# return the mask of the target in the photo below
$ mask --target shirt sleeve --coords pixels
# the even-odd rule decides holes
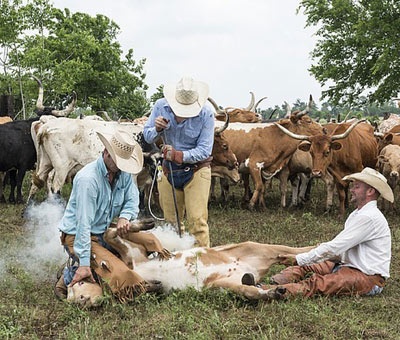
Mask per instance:
[[[78,224],[74,244],[74,251],[78,258],[81,266],[90,266],[91,240],[91,227],[94,220],[96,208],[96,189],[93,180],[83,177],[74,183],[75,186],[79,186],[80,194],[76,198],[76,219]]]
[[[370,237],[374,231],[374,227],[371,218],[365,215],[359,215],[354,217],[348,225],[332,240],[326,243],[322,243],[317,247],[306,253],[303,253],[296,255],[297,264],[301,266],[325,261],[338,256],[342,256],[344,252],[370,238]]]
[[[150,144],[154,143],[158,138],[160,134],[156,131],[155,124],[155,119],[162,114],[162,103],[159,99],[155,104],[149,118],[144,127],[143,135],[146,142]]]

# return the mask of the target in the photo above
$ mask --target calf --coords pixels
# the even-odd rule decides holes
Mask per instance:
[[[297,254],[308,251],[313,247],[294,248],[282,245],[263,244],[249,241],[236,244],[231,244],[207,248],[203,247],[173,252],[170,257],[160,241],[151,233],[136,232],[138,227],[134,225],[136,231],[128,233],[124,239],[117,235],[116,228],[109,228],[105,235],[106,242],[119,252],[123,261],[146,281],[157,280],[161,282],[165,293],[175,289],[184,289],[188,287],[193,287],[198,290],[204,287],[224,288],[232,291],[249,299],[266,300],[272,298],[273,291],[264,290],[255,286],[243,285],[241,280],[244,274],[250,272],[254,274],[256,281],[261,279],[272,265],[280,262],[280,256],[287,254]],[[82,291],[82,285],[75,285],[69,289],[69,301],[81,303],[82,296],[86,294],[84,306],[88,306],[94,299],[90,288],[85,294],[74,292],[74,287]],[[156,257],[150,260],[148,256],[148,249],[161,253],[162,260]],[[107,259],[104,259],[105,265],[107,265]]]
[[[394,193],[396,187],[399,183],[400,169],[400,145],[392,145],[390,144],[383,148],[380,153],[378,157],[376,168],[379,172],[383,174],[387,180],[389,185]],[[387,209],[389,204],[390,204],[393,209],[393,203],[388,202],[388,203],[384,203],[384,208]]]

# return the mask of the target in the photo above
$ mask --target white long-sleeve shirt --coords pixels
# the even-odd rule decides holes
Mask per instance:
[[[325,261],[333,258],[339,256],[343,265],[356,268],[368,275],[379,274],[386,278],[390,277],[391,245],[391,235],[387,220],[377,207],[377,201],[371,201],[365,205],[360,209],[356,209],[350,214],[345,223],[344,228],[333,240],[321,244],[309,252],[296,255],[297,262],[300,266]]]

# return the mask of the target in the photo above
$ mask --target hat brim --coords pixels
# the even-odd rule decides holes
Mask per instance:
[[[198,96],[198,100],[194,103],[189,105],[185,105],[178,102],[175,97],[176,91],[176,84],[171,83],[164,85],[163,93],[168,103],[176,116],[184,118],[189,118],[193,117],[198,116],[206,101],[208,97],[209,91],[209,87],[206,83],[199,81],[194,81],[197,87]]]
[[[343,177],[343,180],[354,181],[360,181],[365,183],[371,186],[377,190],[383,198],[387,200],[392,203],[394,202],[394,197],[393,192],[389,185],[385,182],[377,177],[372,175],[360,172],[356,173]]]
[[[97,131],[97,135],[107,150],[110,154],[117,167],[122,171],[136,175],[142,170],[143,166],[143,153],[141,148],[139,144],[135,141],[135,147],[133,152],[130,158],[126,159],[118,157],[112,145],[109,141],[113,135]]]

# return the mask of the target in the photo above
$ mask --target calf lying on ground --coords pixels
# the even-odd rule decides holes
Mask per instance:
[[[105,238],[106,242],[119,252],[123,261],[132,268],[145,280],[149,282],[156,280],[160,281],[165,293],[175,289],[183,289],[190,286],[199,290],[204,287],[216,287],[228,289],[249,299],[255,299],[268,300],[275,297],[270,294],[276,294],[274,290],[267,291],[255,286],[243,285],[241,281],[243,275],[249,272],[253,273],[257,282],[267,273],[271,265],[279,263],[280,255],[291,254],[296,254],[308,251],[314,247],[295,248],[282,245],[263,244],[249,241],[241,243],[218,246],[211,248],[200,247],[168,253],[154,234],[147,232],[130,232],[123,238],[117,235],[116,228],[111,227],[106,231]],[[82,305],[89,306],[96,303],[96,298],[101,296],[101,289],[92,284],[83,283],[68,288],[68,300]],[[149,250],[160,253],[164,261],[156,257],[150,260],[148,256]],[[131,229],[139,229],[134,224]]]

